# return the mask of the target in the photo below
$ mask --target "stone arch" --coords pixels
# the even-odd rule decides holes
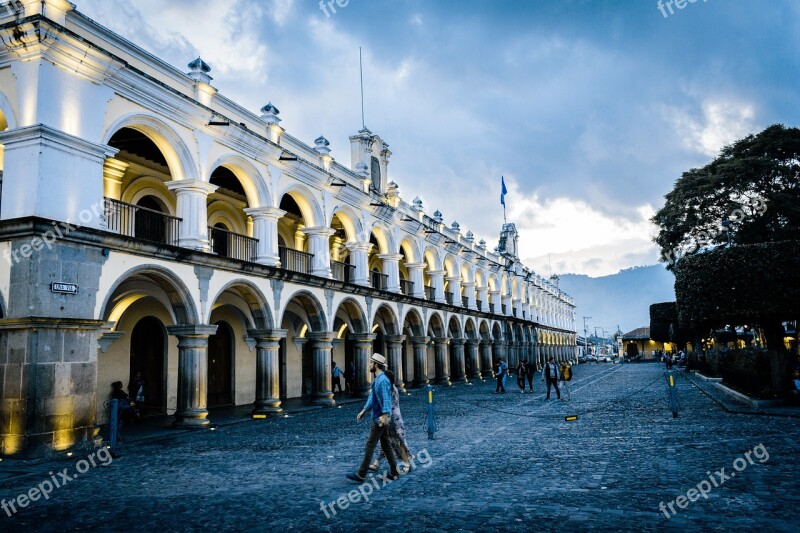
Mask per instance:
[[[486,340],[491,340],[491,332],[488,320],[483,319],[480,320],[478,329],[480,338]]]
[[[217,159],[209,168],[208,182],[211,175],[218,167],[224,167],[231,171],[237,179],[245,192],[245,196],[250,207],[272,207],[271,202],[272,197],[265,179],[255,166],[246,159],[236,154],[225,154]]]
[[[315,333],[328,331],[327,320],[322,306],[315,296],[310,292],[304,289],[300,289],[287,298],[283,311],[280,324],[285,322],[289,314],[296,316],[301,319],[310,331]],[[298,336],[303,337],[306,335],[299,335]]]
[[[504,332],[499,322],[495,321],[492,325],[491,329],[492,333],[493,340],[498,341],[504,341],[505,339]]]
[[[478,334],[478,330],[472,317],[467,317],[464,324],[464,330],[466,338],[473,340],[475,340],[479,338]]]
[[[274,325],[272,314],[265,296],[255,284],[247,280],[234,280],[222,287],[213,297],[208,300],[212,302],[212,311],[227,293],[231,295],[236,299],[226,299],[225,303],[238,309],[247,320],[247,325],[252,328],[261,329],[272,329]]]
[[[400,325],[395,312],[388,304],[381,304],[376,310],[372,318],[373,330],[375,326],[381,327],[386,334],[391,335],[396,335],[400,334]]]
[[[358,301],[351,297],[347,297],[340,302],[334,314],[334,329],[337,333],[337,337],[341,338],[348,331],[357,334],[368,333],[370,329],[365,313]],[[345,330],[342,326],[346,326]]]
[[[469,283],[474,281],[474,268],[472,264],[466,261],[461,265],[460,274],[461,278],[463,282]]]
[[[165,122],[154,116],[141,113],[130,113],[117,118],[106,130],[102,139],[102,144],[108,144],[114,134],[123,128],[129,128],[137,131],[148,137],[159,149],[167,162],[171,177],[174,181],[185,180],[199,180],[197,166],[187,145],[176,131]]]
[[[447,254],[443,262],[443,266],[447,273],[446,276],[449,277],[455,277],[456,275],[460,275],[460,271],[458,261],[453,254]]]
[[[419,262],[422,258],[422,254],[420,253],[419,246],[415,239],[411,236],[407,235],[400,242],[399,248],[405,255],[408,261],[414,263]]]
[[[403,327],[409,329],[414,336],[425,336],[425,325],[422,317],[418,310],[414,308],[409,308],[403,318]]]
[[[334,208],[331,213],[331,222],[335,216],[341,223],[345,232],[347,242],[358,241],[364,241],[368,240],[368,236],[364,235],[364,232],[361,220],[358,215],[350,206],[344,205],[339,205]]]
[[[390,230],[382,222],[375,222],[372,226],[371,233],[377,240],[379,249],[378,253],[383,254],[391,254],[396,253],[397,249],[394,236]]]
[[[443,318],[439,312],[431,313],[427,326],[427,332],[429,336],[434,337],[440,338],[446,336],[446,331],[444,326],[444,322]]]
[[[423,254],[424,260],[428,265],[428,269],[436,271],[443,269],[439,252],[437,248],[433,246],[428,246],[425,250]]]
[[[163,181],[157,177],[144,175],[136,178],[122,191],[121,200],[130,204],[137,205],[140,200],[146,196],[150,196],[156,199],[163,209],[163,212],[176,217],[177,204],[174,197],[165,186]]]
[[[464,331],[461,324],[455,315],[450,317],[448,324],[448,335],[452,338],[464,338]]]
[[[324,216],[317,198],[309,189],[302,185],[296,184],[291,184],[282,191],[279,197],[279,202],[285,195],[289,195],[297,204],[301,212],[306,227],[315,227],[324,224]]]
[[[125,272],[112,284],[100,307],[98,314],[99,318],[106,321],[116,321],[132,303],[144,297],[152,296],[162,301],[175,324],[198,324],[200,319],[190,292],[179,276],[166,268],[156,265],[140,265]],[[161,288],[162,294],[148,294],[147,288]]]

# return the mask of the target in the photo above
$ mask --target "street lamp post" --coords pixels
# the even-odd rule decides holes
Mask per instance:
[[[593,317],[587,316],[583,316],[584,330],[584,339],[585,349],[584,356],[588,356],[588,340],[587,325],[586,323],[587,319],[591,319]]]

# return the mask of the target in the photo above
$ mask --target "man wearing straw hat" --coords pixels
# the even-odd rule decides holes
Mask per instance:
[[[382,355],[375,353],[370,358],[370,371],[375,375],[372,385],[372,390],[364,407],[357,416],[357,420],[361,420],[367,412],[371,413],[373,420],[369,437],[366,443],[364,456],[356,474],[346,474],[347,479],[360,483],[364,482],[376,445],[380,441],[382,449],[390,466],[389,480],[399,477],[396,461],[392,451],[386,430],[391,420],[391,385],[388,378],[384,373],[386,365],[386,358]]]

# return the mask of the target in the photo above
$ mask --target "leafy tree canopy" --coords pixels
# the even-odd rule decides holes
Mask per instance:
[[[661,260],[668,262],[668,268],[672,268],[681,257],[712,249],[728,242],[728,230],[733,244],[750,244],[800,239],[800,129],[774,125],[755,135],[751,135],[723,149],[716,159],[702,168],[687,171],[676,182],[674,189],[667,195],[664,207],[658,211],[652,220],[659,226],[660,232],[654,240],[661,247]]]

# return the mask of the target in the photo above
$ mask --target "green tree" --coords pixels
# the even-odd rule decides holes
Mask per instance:
[[[698,253],[727,243],[729,235],[732,242],[738,244],[750,244],[800,239],[800,129],[774,125],[756,135],[751,135],[723,149],[715,160],[703,167],[685,172],[666,196],[665,204],[652,219],[661,229],[654,241],[661,247],[661,260],[667,262],[670,270],[680,257]],[[723,221],[729,221],[727,229]]]
[[[652,219],[661,229],[655,241],[661,248],[661,257],[676,274],[676,296],[679,320],[697,334],[701,329],[733,324],[755,323],[765,330],[770,356],[773,388],[780,391],[785,381],[788,356],[784,343],[782,322],[796,319],[799,312],[796,298],[800,295],[800,284],[797,274],[800,269],[800,154],[800,129],[774,125],[756,135],[751,135],[723,149],[718,157],[706,166],[685,172],[666,196],[666,203]]]

